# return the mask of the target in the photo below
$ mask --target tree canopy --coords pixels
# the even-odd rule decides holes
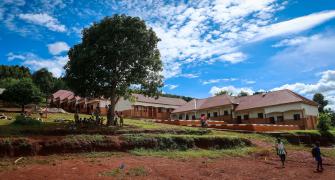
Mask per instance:
[[[32,78],[33,82],[38,86],[41,91],[42,92],[47,96],[52,93],[52,91],[54,87],[54,83],[55,79],[52,74],[52,73],[47,70],[46,68],[43,68],[33,73]]]
[[[34,84],[30,78],[24,78],[6,88],[4,92],[2,93],[1,98],[2,99],[8,102],[14,103],[20,105],[22,108],[22,112],[24,112],[24,106],[31,103],[40,103],[42,99],[41,93],[39,89]]]
[[[0,79],[10,78],[19,79],[23,78],[27,78],[31,77],[31,76],[29,68],[22,66],[14,66],[0,65]]]
[[[317,102],[319,104],[318,109],[318,111],[321,112],[319,113],[324,112],[325,105],[326,107],[328,104],[328,102],[321,93],[316,93],[315,95],[314,93],[313,100],[313,101]]]
[[[77,94],[84,97],[105,97],[111,100],[112,111],[114,111],[115,105],[121,95],[126,98],[131,96],[131,86],[137,85],[142,94],[149,96],[158,96],[160,89],[163,85],[161,72],[162,70],[162,63],[160,59],[160,54],[157,45],[159,39],[151,28],[147,28],[145,22],[137,17],[132,17],[124,15],[115,15],[111,17],[106,17],[102,20],[83,30],[82,42],[71,48],[68,54],[70,60],[65,67],[66,70],[65,79],[72,90]]]
[[[248,96],[250,94],[246,93],[248,92],[242,91],[237,95],[240,97],[244,96]]]
[[[216,93],[215,92],[215,96],[223,95],[226,94],[231,96],[233,93],[226,90],[222,90],[220,91]]]

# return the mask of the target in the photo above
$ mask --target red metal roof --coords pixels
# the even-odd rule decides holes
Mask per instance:
[[[231,96],[227,95],[223,95],[211,97],[205,99],[201,99],[193,100],[182,106],[174,110],[173,113],[190,111],[194,110],[198,110],[211,108],[220,106],[231,105],[236,104],[236,111],[238,111],[256,108],[292,103],[301,102],[315,106],[317,106],[317,103],[306,98],[296,93],[286,89],[284,90],[275,91],[267,93],[248,96],[236,97]]]

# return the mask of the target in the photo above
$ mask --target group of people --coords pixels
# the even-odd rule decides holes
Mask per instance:
[[[322,161],[322,157],[320,147],[320,142],[316,142],[314,146],[311,151],[312,153],[312,155],[316,162],[317,166],[316,171],[318,172],[322,172],[323,170]],[[277,140],[276,149],[277,154],[279,157],[281,161],[283,169],[285,167],[285,163],[287,154],[287,152],[284,146],[284,144],[281,139],[278,138]]]
[[[78,125],[88,125],[86,124],[93,125],[103,125],[103,119],[101,116],[100,109],[97,107],[94,112],[93,112],[91,117],[87,118],[80,118],[78,113],[77,111],[74,115],[75,124]],[[107,114],[107,123],[110,123],[107,125],[120,126],[122,127],[124,124],[123,116],[122,112],[115,111],[113,112],[111,107],[109,104]]]
[[[113,112],[111,107],[109,104],[107,114],[107,123],[111,123],[108,125],[118,126],[122,127],[124,125],[123,114],[122,112],[115,111]]]

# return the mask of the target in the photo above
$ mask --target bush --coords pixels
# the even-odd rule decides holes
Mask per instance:
[[[38,120],[31,117],[26,117],[22,115],[18,115],[20,116],[16,116],[15,121],[11,124],[14,125],[22,125],[27,126],[34,125],[32,126],[37,125],[41,125],[42,123],[42,122]]]
[[[327,113],[323,113],[321,114],[320,114],[319,118],[319,122],[317,126],[317,128],[318,128],[320,132],[325,132],[329,130],[330,130],[331,126],[331,118],[329,114]]]

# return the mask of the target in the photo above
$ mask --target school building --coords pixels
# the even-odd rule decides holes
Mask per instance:
[[[195,99],[174,110],[171,115],[171,119],[178,120],[193,120],[200,119],[200,115],[205,115],[207,119],[224,121],[229,124],[268,124],[291,125],[297,125],[302,129],[315,129],[317,124],[318,110],[318,104],[292,91],[287,89],[254,95],[238,97],[232,96],[226,94],[202,99]]]

